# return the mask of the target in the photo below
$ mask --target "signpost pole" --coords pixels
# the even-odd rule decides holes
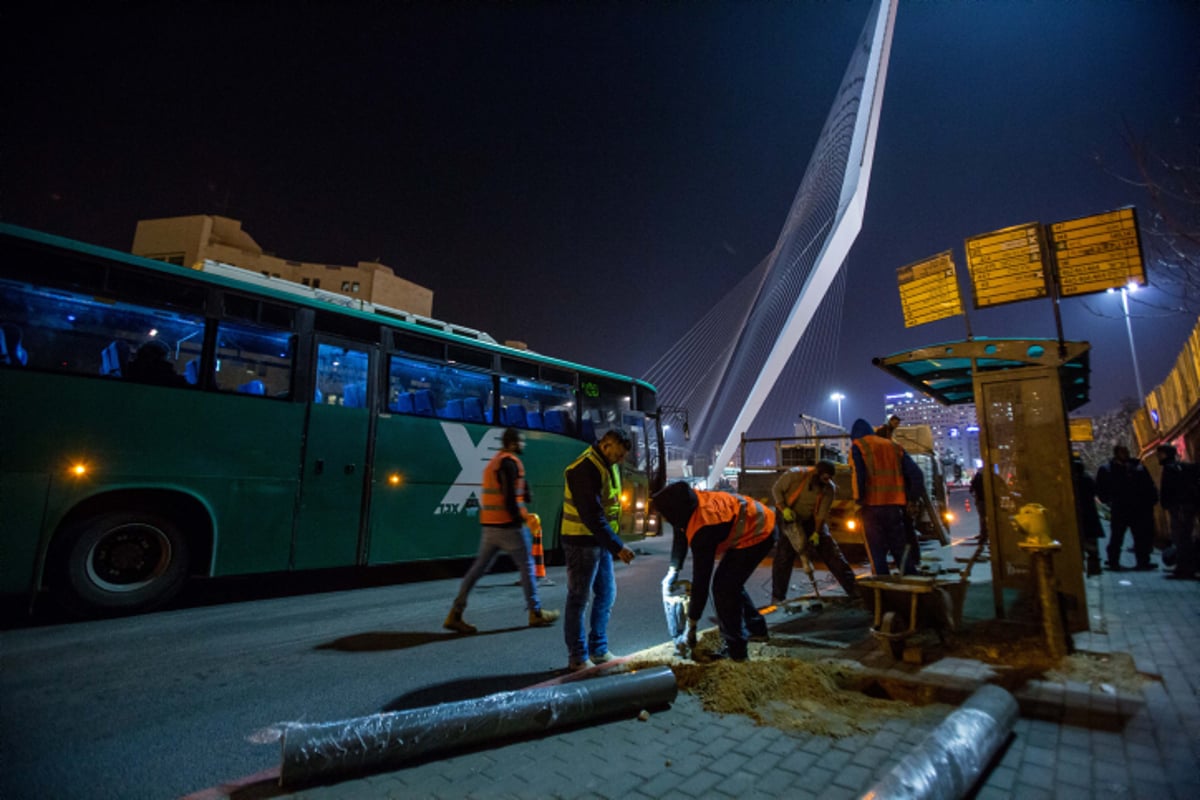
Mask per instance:
[[[1047,290],[1052,303],[1055,321],[1058,344],[1059,358],[1065,360],[1066,350],[1060,305],[1058,265],[1055,249],[1047,247],[1047,243],[1050,239],[1050,233],[1049,226],[1043,226],[1044,234],[1041,238],[1041,246],[1043,250],[1043,261],[1047,265],[1046,274]]]

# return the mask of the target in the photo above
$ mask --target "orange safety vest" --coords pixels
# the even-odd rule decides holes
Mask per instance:
[[[524,502],[526,495],[525,474],[522,463],[516,455],[507,451],[500,451],[490,460],[483,473],[482,484],[482,498],[480,514],[481,525],[498,526],[510,526],[523,524],[527,512]],[[514,489],[518,507],[521,513],[521,519],[513,520],[506,506],[500,483],[499,470],[502,462],[505,458],[515,460],[518,470],[518,481]]]
[[[689,521],[686,531],[686,537],[690,545],[697,531],[706,526],[725,523],[732,523],[729,535],[717,548],[717,555],[729,549],[744,549],[759,543],[770,536],[775,527],[775,515],[773,510],[750,498],[740,495],[717,491],[696,491],[699,503]]]
[[[866,482],[866,496],[857,498],[863,505],[872,506],[905,505],[907,501],[903,475],[902,460],[905,451],[900,445],[886,438],[875,435],[868,435],[855,440],[851,446],[859,450],[867,471]],[[857,495],[859,483],[855,480],[855,492]]]
[[[816,473],[815,468],[800,472],[800,480],[789,495],[785,497],[785,502],[788,507],[793,506],[799,497],[808,487]],[[828,490],[827,486],[823,485],[818,491],[818,498],[815,506],[819,508],[822,499],[824,495]]]

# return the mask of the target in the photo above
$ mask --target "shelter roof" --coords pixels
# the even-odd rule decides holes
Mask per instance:
[[[977,373],[1013,370],[1034,366],[1059,367],[1065,401],[1068,412],[1088,403],[1090,387],[1089,343],[1080,341],[1060,341],[1053,339],[993,339],[976,337],[971,339],[937,344],[873,359],[874,364],[913,388],[945,405],[953,405],[974,402],[974,377]]]

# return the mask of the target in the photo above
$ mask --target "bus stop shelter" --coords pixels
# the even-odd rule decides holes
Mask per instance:
[[[1083,576],[1083,559],[1072,478],[1068,413],[1089,401],[1089,343],[1039,339],[970,339],[933,345],[874,359],[873,363],[917,391],[947,405],[975,402],[984,464],[984,511],[990,539],[994,600],[999,618],[1025,619],[1037,613],[1035,578],[1029,551],[1018,546],[1025,535],[1012,520],[1025,505],[1043,506],[1052,537],[1063,545],[1053,558],[1055,584],[1068,631],[1088,630],[1087,608]]]

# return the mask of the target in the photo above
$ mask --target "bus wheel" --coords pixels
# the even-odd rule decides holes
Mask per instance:
[[[178,592],[188,576],[188,545],[182,530],[168,518],[153,513],[107,512],[85,519],[70,532],[66,543],[58,588],[60,596],[71,611],[89,614],[105,614],[147,611],[163,604]]]

